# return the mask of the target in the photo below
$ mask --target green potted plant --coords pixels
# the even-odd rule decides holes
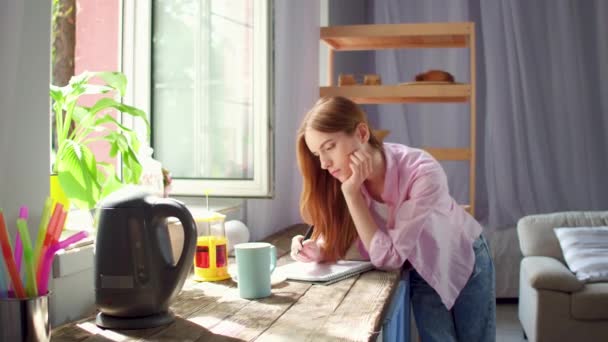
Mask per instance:
[[[69,201],[81,209],[92,209],[99,200],[121,187],[124,183],[137,184],[141,175],[142,167],[137,156],[141,143],[135,131],[125,126],[108,113],[108,109],[114,109],[122,113],[143,120],[147,128],[147,140],[151,131],[146,115],[142,110],[122,103],[111,97],[103,97],[97,100],[93,106],[89,107],[78,104],[83,95],[108,94],[124,96],[127,82],[125,75],[119,72],[85,72],[71,78],[68,85],[61,87],[50,85],[50,95],[53,101],[52,107],[55,118],[55,130],[56,144],[52,166],[52,171],[57,177],[61,189]],[[100,140],[108,142],[110,146],[109,156],[114,157],[120,155],[122,163],[122,181],[113,164],[98,161],[88,146],[91,142]],[[91,83],[93,79],[102,80],[102,84]]]

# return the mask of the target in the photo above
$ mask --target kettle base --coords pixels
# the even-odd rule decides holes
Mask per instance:
[[[172,312],[168,311],[147,316],[133,317],[122,317],[106,315],[100,312],[96,317],[96,325],[102,328],[109,329],[125,330],[138,329],[145,329],[152,328],[169,324],[173,322],[175,318]]]

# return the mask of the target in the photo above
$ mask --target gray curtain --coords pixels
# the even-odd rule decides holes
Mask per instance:
[[[487,228],[512,227],[519,218],[527,214],[567,210],[595,210],[608,209],[608,42],[608,2],[603,0],[588,1],[460,0],[383,0],[368,2],[369,23],[390,23],[452,21],[472,21],[476,23],[477,41],[477,180],[476,184],[477,216]],[[420,105],[382,105],[371,111],[372,123],[381,128],[390,128],[392,132],[387,140],[417,146],[463,147],[469,144],[468,106],[464,104],[424,104]],[[427,50],[388,50],[374,53],[375,70],[382,75],[384,84],[393,84],[412,80],[415,74],[430,69],[443,69],[453,74],[457,81],[469,81],[468,49],[431,49]],[[443,162],[454,198],[463,203],[468,201],[468,165],[464,162]]]

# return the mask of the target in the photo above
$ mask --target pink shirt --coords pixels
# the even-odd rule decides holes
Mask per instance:
[[[480,224],[460,206],[455,201],[449,193],[446,175],[440,164],[425,151],[398,144],[385,143],[386,171],[384,188],[382,199],[388,207],[388,216],[386,222],[373,215],[379,229],[372,238],[369,253],[364,248],[359,240],[358,244],[362,254],[368,254],[371,261],[378,268],[392,270],[401,268],[407,259],[424,280],[438,293],[446,307],[450,309],[471,275],[475,261],[475,257],[472,244],[482,231]],[[372,200],[363,186],[362,191],[369,208]]]

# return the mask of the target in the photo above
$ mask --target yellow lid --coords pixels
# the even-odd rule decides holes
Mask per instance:
[[[193,213],[193,217],[196,222],[212,222],[216,221],[225,220],[226,215],[217,212],[207,211],[203,211],[205,212]]]

